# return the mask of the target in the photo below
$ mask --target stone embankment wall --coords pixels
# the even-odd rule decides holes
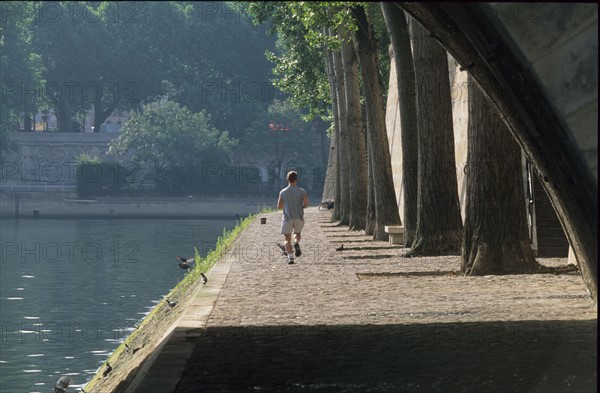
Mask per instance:
[[[20,183],[74,184],[76,177],[76,163],[79,156],[83,154],[98,158],[102,161],[117,161],[112,157],[107,156],[109,142],[118,136],[118,134],[100,133],[74,133],[36,132],[28,133],[16,132],[10,134],[10,140],[17,146],[17,150],[6,153],[2,153],[0,181],[4,189],[9,188],[11,184]]]
[[[270,199],[264,198],[120,198],[107,198],[79,199],[74,193],[50,192],[31,192],[15,193],[1,192],[0,197],[0,215],[3,219],[15,217],[28,218],[162,218],[235,218],[244,217],[251,213],[255,213],[265,208],[276,208],[276,196]]]

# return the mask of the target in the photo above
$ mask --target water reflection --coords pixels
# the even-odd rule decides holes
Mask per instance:
[[[134,325],[140,321],[184,275],[185,271],[178,267],[175,255],[194,255],[194,246],[203,255],[213,248],[217,237],[235,224],[232,220],[0,220],[1,245],[0,278],[0,348],[1,392],[37,391],[44,385],[53,386],[57,375],[72,375],[76,384],[83,384],[133,329]]]

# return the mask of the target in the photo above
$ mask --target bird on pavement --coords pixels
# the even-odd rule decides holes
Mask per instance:
[[[106,364],[106,368],[103,373],[103,377],[107,377],[108,375],[112,370],[113,369],[111,365],[107,362]]]
[[[125,344],[126,350],[127,353],[131,353],[132,355],[134,354],[142,348],[136,348],[132,349],[132,348],[127,345],[129,344]]]
[[[200,273],[201,275],[201,280],[202,284],[206,284],[208,280],[208,278],[203,274],[205,273]]]
[[[172,302],[168,299],[165,300],[170,308],[172,308],[176,306],[178,302],[177,301],[173,302]]]
[[[336,248],[336,251],[342,251],[344,250],[344,246],[343,243],[340,247]]]
[[[56,382],[54,387],[53,389],[55,393],[65,393],[69,385],[74,382],[73,379],[68,376],[61,376]]]
[[[179,263],[179,267],[183,269],[189,269],[191,264],[195,262],[195,258],[194,257],[184,258],[179,256],[175,257],[180,261]]]

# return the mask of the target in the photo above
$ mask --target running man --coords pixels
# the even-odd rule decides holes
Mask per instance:
[[[307,194],[304,189],[297,186],[298,174],[294,171],[290,171],[287,175],[288,186],[280,191],[277,205],[278,209],[283,209],[283,216],[281,228],[281,232],[284,236],[285,240],[285,250],[287,253],[289,265],[294,263],[294,255],[293,250],[295,250],[295,256],[299,257],[301,252],[299,243],[301,239],[301,233],[304,223],[303,209],[309,206],[309,202]],[[291,237],[293,231],[295,238],[295,242],[292,248]]]

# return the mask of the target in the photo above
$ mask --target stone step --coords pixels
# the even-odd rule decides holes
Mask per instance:
[[[566,258],[568,255],[568,247],[544,247],[542,248],[538,248],[538,257],[557,257]]]
[[[566,238],[564,237],[542,237],[538,236],[538,249],[544,247],[564,247],[568,249],[569,244]]]
[[[536,217],[536,220],[537,228],[562,228],[560,221],[555,218],[542,218]]]
[[[547,237],[561,237],[566,239],[566,237],[562,228],[563,227],[538,227],[537,230],[537,234],[538,238]]]

